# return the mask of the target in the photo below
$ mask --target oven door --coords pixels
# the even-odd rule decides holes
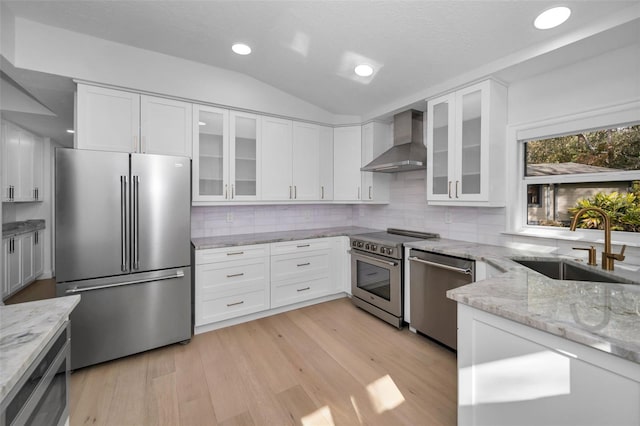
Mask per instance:
[[[352,249],[351,252],[351,285],[352,295],[377,307],[397,317],[402,317],[402,297],[401,262],[397,260],[362,252]]]

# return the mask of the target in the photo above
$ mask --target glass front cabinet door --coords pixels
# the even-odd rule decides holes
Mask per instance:
[[[224,109],[200,105],[194,105],[193,115],[194,119],[193,168],[193,202],[209,202],[255,200],[258,194],[257,169],[256,159],[259,152],[259,116],[232,111]]]
[[[436,205],[504,206],[505,177],[506,88],[497,82],[488,80],[483,82],[431,100],[427,104],[427,203]]]

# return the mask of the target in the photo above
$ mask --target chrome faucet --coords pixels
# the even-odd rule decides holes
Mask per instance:
[[[575,231],[579,218],[588,211],[593,211],[601,215],[603,222],[603,227],[605,235],[604,238],[604,249],[602,253],[602,269],[607,270],[614,270],[614,261],[617,260],[622,261],[625,259],[624,252],[627,245],[623,245],[620,253],[619,254],[611,252],[611,223],[608,214],[602,209],[598,207],[586,207],[579,210],[572,219],[570,227],[570,231]]]

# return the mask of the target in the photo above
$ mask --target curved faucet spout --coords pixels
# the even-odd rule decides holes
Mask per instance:
[[[570,230],[575,232],[578,221],[582,216],[585,213],[589,211],[593,211],[601,215],[603,220],[604,240],[604,249],[602,255],[602,269],[609,270],[614,270],[614,259],[611,252],[611,223],[608,215],[602,208],[592,206],[580,209],[574,216],[571,221]]]

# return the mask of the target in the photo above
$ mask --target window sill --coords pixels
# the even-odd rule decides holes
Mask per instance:
[[[604,244],[604,231],[600,230],[593,230],[579,229],[574,232],[563,228],[545,227],[524,227],[519,230],[504,232],[501,234],[514,236],[573,241],[594,244]],[[629,247],[640,247],[639,236],[637,233],[630,233],[613,231],[611,235],[611,245],[626,245]]]

